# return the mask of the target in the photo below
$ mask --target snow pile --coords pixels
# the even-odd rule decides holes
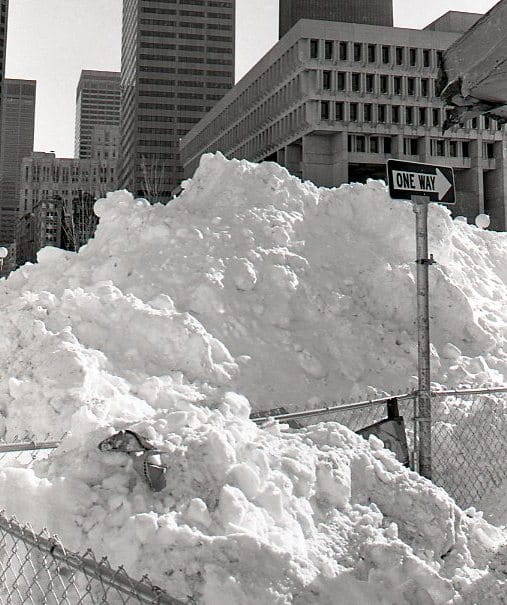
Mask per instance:
[[[329,191],[300,182],[275,165],[228,161],[219,155],[204,157],[200,169],[178,200],[166,207],[149,205],[119,191],[95,205],[101,220],[96,236],[78,255],[48,248],[39,253],[39,264],[21,268],[0,285],[0,406],[6,439],[27,431],[40,435],[69,433],[51,457],[31,467],[0,469],[0,506],[23,520],[49,527],[71,549],[91,548],[138,576],[146,572],[174,596],[208,604],[335,603],[339,593],[341,603],[447,603],[464,595],[465,602],[497,602],[505,589],[503,544],[507,536],[471,510],[466,515],[440,490],[401,467],[375,438],[368,443],[338,424],[317,425],[293,434],[277,424],[262,430],[249,421],[250,405],[256,409],[277,406],[306,407],[337,398],[407,388],[416,368],[413,215],[410,205],[389,200],[382,184],[348,186]],[[506,237],[451,221],[445,209],[431,207],[431,250],[440,264],[432,268],[434,331],[433,365],[436,380],[447,385],[501,383],[506,377]],[[135,430],[164,452],[161,460],[168,468],[166,489],[153,493],[125,453],[98,451],[99,442],[123,428]]]

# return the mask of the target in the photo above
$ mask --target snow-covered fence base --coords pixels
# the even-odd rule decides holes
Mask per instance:
[[[447,491],[463,509],[473,505],[477,508],[480,502],[507,479],[507,393],[506,389],[494,390],[481,389],[474,391],[457,391],[447,394],[432,393],[432,427],[433,481]]]
[[[179,601],[171,598],[162,590],[152,585],[147,576],[138,581],[131,579],[122,567],[113,570],[105,557],[98,562],[90,550],[83,555],[66,551],[57,539],[51,537],[45,530],[37,535],[28,525],[20,525],[16,520],[7,518],[0,512],[0,603],[12,605],[33,604],[59,605],[64,604],[69,605],[106,603],[110,605],[137,604],[161,604],[182,605]]]
[[[478,507],[483,500],[507,479],[507,466],[503,463],[507,458],[507,388],[481,389],[432,392],[432,479],[435,484],[445,489],[463,509],[472,506]],[[267,414],[254,420],[259,423],[266,422],[268,416],[283,422],[297,423],[301,427],[324,421],[336,421],[357,432],[386,418],[390,402],[396,401],[400,414],[403,418],[409,452],[410,466],[417,469],[416,393],[394,397],[332,406],[324,408],[286,414]]]

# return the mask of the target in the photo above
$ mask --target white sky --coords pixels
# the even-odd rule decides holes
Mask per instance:
[[[6,68],[7,78],[37,79],[37,94],[35,140],[35,149],[39,151],[55,151],[58,157],[72,157],[74,144],[75,90],[82,69],[120,70],[121,10],[123,0],[10,0]],[[237,77],[242,75],[276,42],[278,27],[278,0],[237,0]],[[401,27],[422,28],[449,9],[473,12],[487,12],[498,0],[394,0],[395,25]]]

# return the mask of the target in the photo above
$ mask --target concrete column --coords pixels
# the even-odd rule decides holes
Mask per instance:
[[[490,216],[491,221],[490,228],[499,231],[505,231],[507,228],[507,207],[506,203],[507,197],[507,140],[495,142],[494,147],[495,170],[484,171],[484,212]]]
[[[480,165],[481,157],[482,139],[468,141],[469,145],[471,160],[471,168],[464,170],[455,170],[456,195],[457,201],[452,210],[454,216],[466,216],[471,223],[478,214],[484,212],[484,199],[483,170]]]
[[[426,163],[431,163],[431,153],[430,136],[425,136],[418,139],[418,151],[419,157],[421,162]]]
[[[302,178],[310,180],[319,186],[332,187],[348,182],[348,164],[347,133],[343,132],[337,133],[330,132],[317,135],[315,134],[308,134],[303,137],[302,160]]]
[[[302,174],[302,142],[289,144],[285,149],[285,166],[290,173],[301,178]]]

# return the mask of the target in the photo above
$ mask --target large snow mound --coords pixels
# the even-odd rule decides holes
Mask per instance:
[[[24,433],[67,435],[53,455],[29,468],[6,467],[0,470],[0,506],[17,517],[56,531],[68,548],[91,547],[137,576],[146,572],[174,596],[208,604],[337,603],[353,604],[400,603],[503,602],[506,533],[489,525],[475,511],[462,512],[444,492],[401,466],[373,437],[369,443],[336,423],[326,423],[293,433],[275,424],[261,430],[248,419],[251,408],[309,407],[341,397],[410,388],[416,372],[413,215],[410,204],[391,201],[381,182],[325,190],[299,181],[277,165],[229,161],[218,155],[204,156],[198,171],[179,198],[167,206],[151,206],[125,192],[116,192],[95,204],[100,221],[95,238],[76,255],[50,248],[41,251],[37,265],[26,265],[0,284],[0,405],[5,439]],[[430,248],[439,264],[432,268],[433,364],[435,381],[448,385],[502,384],[506,375],[506,234],[489,233],[451,220],[446,208],[430,207]],[[168,469],[166,489],[152,493],[125,453],[98,451],[99,441],[125,427],[136,431],[157,446]]]

